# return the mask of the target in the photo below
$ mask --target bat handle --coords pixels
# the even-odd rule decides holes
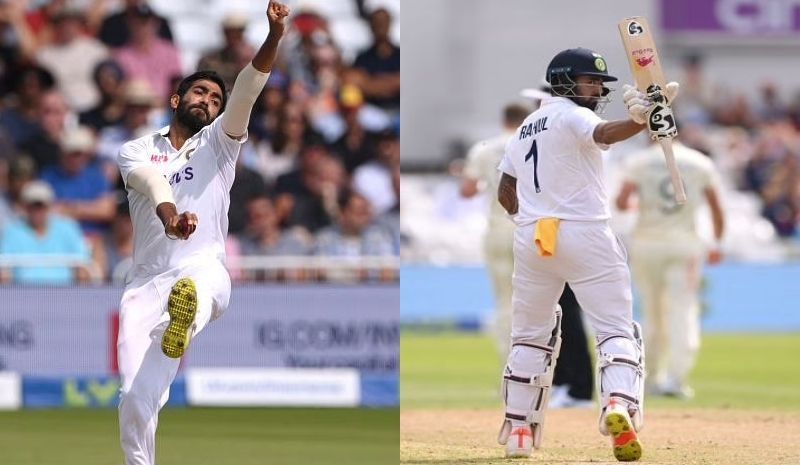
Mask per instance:
[[[672,138],[664,138],[659,141],[661,145],[666,161],[667,166],[669,170],[675,195],[675,199],[677,203],[683,205],[686,201],[686,195],[681,175],[676,163],[672,145]]]

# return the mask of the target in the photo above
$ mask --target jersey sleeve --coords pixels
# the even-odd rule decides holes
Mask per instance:
[[[130,173],[137,168],[144,166],[148,166],[151,164],[149,159],[146,145],[143,140],[138,139],[126,143],[121,147],[117,157],[118,164],[122,179],[126,186],[128,177]]]
[[[608,150],[609,146],[605,144],[601,144],[596,142],[593,135],[595,128],[605,121],[597,115],[597,114],[585,107],[577,107],[574,111],[566,112],[564,120],[564,124],[580,142],[581,145],[589,147],[595,147],[601,150]]]
[[[516,178],[518,177],[512,160],[513,158],[514,142],[515,138],[509,138],[508,142],[506,143],[503,157],[497,169],[503,173],[507,174]]]
[[[208,131],[208,142],[219,159],[226,161],[234,166],[241,147],[247,140],[248,136],[247,130],[240,138],[234,138],[226,134],[222,126],[223,117],[218,117],[210,125]]]

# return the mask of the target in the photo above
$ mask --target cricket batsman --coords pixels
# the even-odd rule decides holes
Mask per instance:
[[[611,144],[625,140],[645,129],[645,125],[631,118],[614,121],[603,120],[594,112],[608,101],[609,88],[604,84],[618,79],[610,74],[603,56],[584,47],[561,51],[551,60],[546,72],[552,96],[543,100],[539,109],[528,116],[509,141],[499,168],[502,174],[498,190],[498,200],[515,219],[512,327],[512,347],[503,376],[505,413],[498,439],[509,457],[528,457],[534,447],[540,447],[549,391],[561,343],[561,311],[557,304],[566,283],[570,285],[596,335],[599,398],[601,409],[599,427],[602,434],[610,436],[613,454],[620,461],[639,460],[643,448],[636,433],[643,425],[644,379],[644,349],[639,325],[633,321],[631,283],[625,248],[609,226],[610,208],[604,181],[602,154]],[[629,114],[642,111],[649,104],[642,93],[632,93]],[[671,101],[677,92],[676,84],[668,86]]]
[[[251,62],[239,73],[229,97],[222,79],[215,72],[199,71],[183,79],[169,101],[173,114],[169,125],[156,132],[127,143],[119,150],[118,165],[127,190],[134,230],[134,263],[121,299],[118,356],[121,384],[119,411],[120,438],[126,465],[155,465],[155,438],[159,411],[167,402],[170,386],[192,338],[210,322],[222,315],[228,306],[231,284],[225,265],[224,243],[228,229],[228,209],[236,162],[241,146],[247,140],[247,128],[252,107],[268,79],[290,10],[279,2],[270,2],[267,7],[269,34]]]

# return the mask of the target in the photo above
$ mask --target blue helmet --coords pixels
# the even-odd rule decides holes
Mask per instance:
[[[552,85],[563,85],[579,76],[593,76],[601,78],[604,82],[617,81],[617,78],[608,74],[606,61],[601,55],[591,50],[583,48],[573,48],[558,53],[551,61],[547,68],[545,80]],[[568,80],[563,78],[568,76]]]

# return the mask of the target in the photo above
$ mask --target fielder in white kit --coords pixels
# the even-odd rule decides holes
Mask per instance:
[[[642,448],[636,433],[643,425],[643,347],[640,327],[633,321],[630,275],[623,246],[609,226],[610,211],[603,176],[602,152],[611,144],[628,139],[646,127],[632,120],[604,121],[594,111],[609,100],[605,82],[617,80],[608,74],[605,58],[590,50],[578,48],[566,50],[556,55],[547,68],[546,78],[552,87],[552,97],[545,99],[538,110],[528,116],[509,142],[499,168],[502,173],[497,199],[515,219],[512,334],[512,348],[503,377],[506,412],[498,439],[509,457],[525,457],[540,446],[548,393],[560,347],[560,310],[557,303],[566,283],[570,285],[597,337],[599,398],[601,405],[600,432],[612,436],[613,454],[620,461],[639,460]],[[677,83],[668,86],[670,101],[677,92]],[[636,94],[637,102],[647,104],[645,95]]]
[[[669,173],[659,146],[655,144],[641,152],[632,154],[625,168],[623,185],[617,199],[617,207],[621,210],[630,209],[632,196],[638,198],[638,217],[632,236],[631,264],[635,283],[641,297],[645,342],[648,348],[646,362],[648,369],[647,392],[652,394],[688,398],[692,397],[693,391],[686,381],[694,365],[700,344],[700,281],[704,256],[708,251],[708,263],[715,264],[721,260],[720,244],[724,228],[724,216],[720,201],[720,181],[712,160],[699,152],[675,141],[674,146],[675,158],[683,178],[687,197],[686,204],[676,204]],[[695,218],[698,209],[707,201],[713,226],[714,242],[709,249],[697,231]]]
[[[289,11],[285,5],[271,1],[267,8],[269,35],[251,62],[240,72],[228,99],[223,80],[214,72],[200,71],[184,79],[169,102],[174,113],[170,125],[157,132],[127,143],[120,150],[118,161],[122,177],[126,184],[134,228],[134,264],[121,300],[118,352],[121,387],[119,418],[121,442],[126,465],[153,465],[155,461],[155,437],[159,411],[168,399],[170,385],[176,376],[180,361],[192,338],[227,309],[231,288],[230,279],[224,264],[230,194],[240,147],[247,140],[247,127],[253,105],[268,79]]]

